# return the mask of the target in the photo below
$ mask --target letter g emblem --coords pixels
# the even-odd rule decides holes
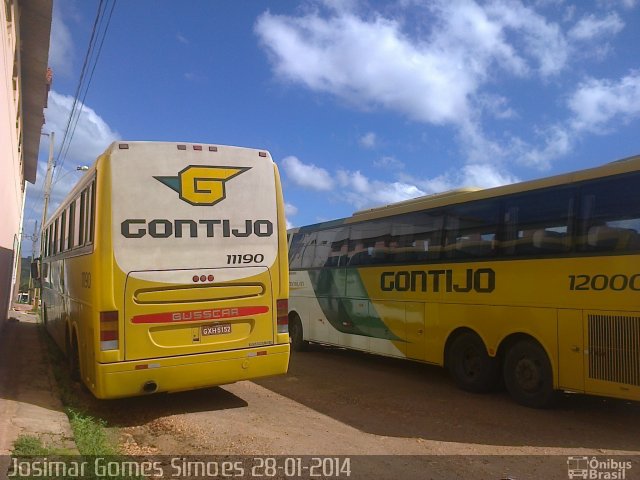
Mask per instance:
[[[179,172],[178,177],[153,177],[155,178],[175,191],[179,193],[179,198],[192,205],[203,206],[212,206],[226,198],[225,182],[234,177],[252,168],[250,167],[206,166],[195,166],[191,165]]]

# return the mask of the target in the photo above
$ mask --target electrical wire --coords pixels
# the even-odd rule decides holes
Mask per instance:
[[[116,4],[116,0],[112,0],[111,6],[105,23],[104,21],[108,7],[109,0],[100,0],[80,75],[73,102],[63,137],[54,165],[54,175],[52,185],[56,183],[60,178],[59,173],[61,171],[68,154],[84,105],[95,70],[99,60],[104,42],[106,38],[113,13]]]

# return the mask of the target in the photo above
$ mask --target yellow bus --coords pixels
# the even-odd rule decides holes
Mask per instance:
[[[198,144],[147,142],[115,142],[99,157],[44,226],[42,240],[42,317],[47,330],[66,353],[73,373],[99,398],[115,398],[158,392],[170,392],[219,385],[246,379],[287,373],[289,354],[289,342],[287,321],[288,283],[285,216],[278,170],[268,152],[245,148]]]
[[[355,213],[349,218],[303,227],[289,231],[290,288],[289,327],[293,350],[301,349],[310,341],[445,366],[459,387],[476,393],[491,390],[503,381],[515,401],[531,407],[549,406],[561,390],[640,401],[640,157],[636,156],[599,167],[548,178],[482,190],[465,189],[424,197]]]

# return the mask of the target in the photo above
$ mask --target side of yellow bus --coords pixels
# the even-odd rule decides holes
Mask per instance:
[[[459,386],[469,391],[487,391],[502,378],[515,399],[528,406],[546,406],[559,389],[640,401],[640,311],[637,306],[640,289],[640,219],[639,158],[589,171],[486,191],[460,192],[406,202],[355,214],[349,218],[290,231],[291,293],[290,332],[294,349],[312,341],[446,366]]]

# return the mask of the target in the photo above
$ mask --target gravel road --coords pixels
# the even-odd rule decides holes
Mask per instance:
[[[309,455],[350,457],[353,478],[514,479],[567,479],[567,456],[597,456],[602,459],[611,458],[640,459],[640,404],[576,395],[565,395],[554,410],[533,410],[515,404],[504,391],[483,395],[469,394],[456,389],[444,370],[436,367],[328,347],[312,346],[308,352],[293,352],[289,373],[285,376],[197,391],[102,402],[94,400],[85,394],[90,410],[107,421],[126,453],[149,455]]]

